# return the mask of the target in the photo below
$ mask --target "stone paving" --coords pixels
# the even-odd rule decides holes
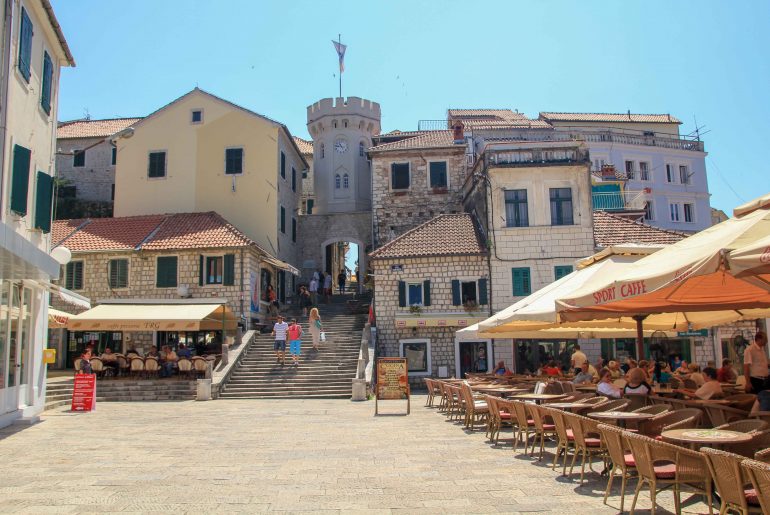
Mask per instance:
[[[584,487],[507,446],[493,447],[486,442],[483,429],[471,435],[433,409],[423,408],[424,396],[414,396],[411,416],[374,416],[374,401],[358,403],[342,400],[223,400],[207,402],[101,403],[93,414],[76,414],[62,410],[45,412],[41,423],[30,427],[18,426],[0,429],[0,513],[172,512],[179,513],[265,512],[392,513],[494,513],[498,512],[617,513],[620,502],[616,494],[610,498],[610,507],[601,503],[606,479],[591,473]],[[387,413],[402,413],[400,401],[380,404]],[[660,494],[661,508],[673,508],[672,493]],[[702,502],[686,506],[685,512],[706,512]],[[649,512],[649,495],[641,495],[640,512]]]

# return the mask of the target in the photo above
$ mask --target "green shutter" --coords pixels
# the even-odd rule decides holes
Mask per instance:
[[[284,152],[281,152],[280,157],[280,171],[281,177],[285,179],[286,177],[286,157]]]
[[[526,267],[524,268],[513,268],[512,271],[513,295],[516,296],[530,295],[531,291],[530,269]]]
[[[205,259],[203,255],[199,255],[199,286],[203,286],[204,282],[205,274]]]
[[[223,262],[223,285],[228,286],[233,286],[235,278],[235,254],[225,254]]]
[[[19,52],[18,63],[19,71],[28,83],[30,79],[30,71],[32,47],[33,27],[30,19],[25,9],[22,6],[21,13],[21,17],[19,41]]]
[[[461,286],[459,280],[452,280],[452,305],[458,306],[462,304],[461,293]]]
[[[156,284],[158,288],[167,287],[177,287],[177,256],[163,256],[157,258],[157,277]]]
[[[484,305],[488,304],[488,298],[487,300],[488,295],[487,290],[487,281],[486,277],[478,280],[479,298],[479,305]]]
[[[425,280],[423,283],[423,305],[426,306],[430,306],[431,304],[431,299],[430,292],[431,294],[430,285],[430,280]]]
[[[51,59],[47,52],[44,52],[43,67],[43,79],[41,91],[41,105],[46,114],[50,115],[51,105],[52,80],[53,78],[53,67]]]
[[[555,280],[558,280],[565,276],[570,274],[573,270],[572,266],[567,265],[565,266],[556,266],[555,269]]]
[[[398,285],[399,307],[405,307],[406,305],[406,285],[404,281],[400,281],[399,280]]]
[[[37,171],[37,183],[35,207],[35,219],[34,224],[35,228],[41,229],[45,233],[50,232],[51,224],[52,205],[53,195],[53,178],[42,171]]]
[[[13,166],[11,192],[11,200],[10,207],[12,211],[22,216],[27,215],[27,200],[28,196],[31,153],[29,149],[18,145],[14,145],[13,160]]]

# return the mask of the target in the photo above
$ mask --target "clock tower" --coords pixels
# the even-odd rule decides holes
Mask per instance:
[[[320,100],[307,108],[307,128],[313,140],[313,160],[315,200],[314,213],[321,214],[371,212],[371,170],[366,151],[372,144],[372,137],[380,133],[380,104],[357,97],[346,98],[328,98]]]

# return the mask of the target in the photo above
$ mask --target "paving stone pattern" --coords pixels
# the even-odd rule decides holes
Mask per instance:
[[[612,496],[609,508],[601,503],[606,480],[593,473],[583,488],[503,444],[497,448],[489,447],[482,431],[470,434],[432,409],[422,407],[425,397],[415,396],[411,416],[374,416],[374,401],[356,403],[338,399],[242,400],[160,403],[103,403],[91,414],[75,414],[62,410],[47,411],[38,425],[0,428],[0,513],[172,512],[177,513],[271,512],[384,513],[485,513],[504,512],[617,513],[618,496]],[[401,402],[380,403],[383,413],[403,413]],[[661,507],[673,509],[672,493],[660,494]],[[686,512],[704,511],[702,503],[685,507]],[[640,514],[649,508],[648,496],[643,496]]]

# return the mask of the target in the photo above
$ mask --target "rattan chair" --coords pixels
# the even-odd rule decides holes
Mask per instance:
[[[709,468],[716,490],[719,495],[721,503],[719,513],[723,514],[730,510],[734,510],[744,515],[762,512],[757,502],[753,505],[749,504],[748,499],[757,500],[752,490],[748,495],[746,491],[751,489],[745,486],[751,482],[741,465],[744,457],[736,454],[706,447],[702,447],[700,451],[704,456]]]
[[[770,513],[770,464],[765,463],[754,460],[746,459],[742,461],[742,466],[746,472],[751,482],[758,501],[764,514]]]
[[[576,392],[575,386],[572,382],[568,381],[559,381],[562,385],[563,393],[568,394],[566,393],[571,393]]]
[[[594,393],[586,392],[585,393],[581,392],[574,392],[570,393],[565,397],[558,399],[553,402],[560,402],[558,403],[567,402],[576,402],[585,399],[593,398],[597,398]]]
[[[683,382],[683,388],[690,390],[697,390],[699,386],[696,382],[690,379],[684,379]]]
[[[105,370],[102,359],[95,357],[90,359],[91,368],[93,373],[95,374],[97,378],[101,378],[104,376]]]
[[[634,512],[639,493],[645,485],[649,485],[652,508],[651,513],[654,515],[656,507],[656,495],[660,491],[672,485],[673,489],[676,513],[681,513],[681,503],[680,494],[682,486],[688,486],[695,489],[706,496],[710,514],[713,514],[712,506],[711,478],[703,455],[699,452],[653,439],[643,435],[627,432],[626,437],[631,450],[638,473],[639,478],[631,508],[631,515]]]
[[[180,358],[177,363],[178,370],[180,376],[185,375],[189,380],[192,376],[193,372],[194,373],[191,360],[184,358]]]
[[[735,394],[724,397],[724,399],[731,402],[731,407],[742,410],[747,411],[751,410],[756,400],[757,396],[754,394],[746,393],[741,394]]]
[[[429,394],[431,398],[430,407],[435,407],[435,401],[436,397],[441,398],[442,392],[439,380],[431,380],[431,389],[429,390]]]
[[[545,438],[556,435],[555,426],[548,413],[542,409],[539,405],[533,403],[525,405],[534,425],[534,436],[529,456],[533,456],[535,447],[539,439],[540,446],[538,462],[542,460]]]
[[[501,429],[505,425],[511,426],[511,419],[512,415],[507,407],[503,408],[502,399],[488,394],[486,400],[488,407],[487,430],[487,434],[489,441],[493,442],[496,447]]]
[[[512,400],[511,404],[513,408],[513,415],[515,418],[515,429],[513,450],[516,451],[518,446],[519,441],[523,441],[525,452],[527,451],[531,431],[534,429],[534,421],[529,418],[526,407],[526,403],[520,401]]]
[[[750,441],[730,445],[729,450],[735,454],[739,454],[747,458],[756,458],[757,453],[761,452],[770,448],[770,428],[753,433]]]
[[[660,414],[665,413],[671,410],[670,406],[666,404],[657,404],[653,405],[649,405],[638,409],[633,410],[634,413],[644,413],[656,415]]]
[[[139,357],[133,357],[130,362],[130,368],[131,374],[135,377],[140,377],[144,374],[145,368],[144,359]]]
[[[601,403],[596,406],[589,411],[591,412],[618,411],[625,411],[631,403],[631,401],[627,399],[619,399],[615,400],[610,400],[607,402]]]
[[[207,373],[208,369],[208,364],[207,360],[201,357],[196,356],[192,358],[193,369],[194,369],[197,377],[205,377]]]
[[[80,367],[82,360],[82,358],[76,358],[73,363],[74,369],[76,374],[80,372]]]
[[[559,457],[563,452],[563,470],[562,475],[566,475],[566,468],[568,456],[570,452],[574,452],[574,437],[571,430],[568,426],[562,410],[547,407],[547,404],[540,408],[550,417],[554,424],[557,438],[557,445],[554,451],[554,457],[552,465],[554,471]]]
[[[154,357],[146,357],[145,360],[145,371],[146,377],[154,376],[157,377],[160,371],[160,365],[158,359]]]
[[[583,404],[591,406],[596,406],[610,401],[605,397],[598,396],[588,393],[589,397],[584,397],[574,402],[576,403]]]
[[[721,429],[739,432],[743,433],[758,432],[766,430],[770,425],[766,422],[756,419],[747,419],[745,420],[740,420],[731,422],[715,427],[715,429]]]
[[[623,512],[624,508],[624,500],[627,480],[636,476],[636,466],[624,435],[624,431],[616,426],[604,424],[599,424],[598,428],[607,449],[607,453],[611,461],[611,467],[608,473],[608,482],[604,497],[604,504],[607,504],[607,500],[611,490],[613,482],[616,476],[620,475],[621,481],[621,488],[620,492],[621,498],[620,511]]]
[[[570,475],[572,474],[578,454],[581,456],[581,464],[580,485],[584,480],[586,462],[588,462],[589,470],[593,471],[592,467],[591,458],[597,456],[604,458],[606,455],[606,447],[601,440],[597,421],[575,414],[565,412],[564,417],[566,424],[572,431],[572,435],[574,439],[574,451],[570,467]]]
[[[464,423],[465,427],[474,430],[477,423],[481,422],[485,422],[489,412],[488,406],[485,401],[475,399],[472,390],[467,382],[463,382],[461,388],[464,416]]]
[[[118,354],[117,358],[118,364],[118,375],[126,375],[130,373],[130,364],[129,360],[123,355]]]
[[[741,420],[748,418],[748,412],[746,411],[719,404],[704,404],[703,407],[713,427],[721,426],[730,422]]]
[[[754,457],[755,460],[760,461],[766,463],[770,463],[770,448],[766,448],[766,449],[759,451],[755,452]]]
[[[693,408],[687,408],[676,410],[663,413],[645,421],[639,422],[639,433],[653,437],[657,437],[665,430],[697,427],[697,422],[701,415],[701,411]]]
[[[438,380],[435,383],[440,393],[441,399],[439,403],[438,410],[441,412],[445,412],[449,404],[448,399],[449,395],[447,387],[446,389],[447,382]]]
[[[642,394],[635,394],[631,393],[629,394],[625,394],[624,398],[629,400],[630,402],[629,406],[625,409],[628,411],[634,411],[647,406],[648,404],[648,395]]]

